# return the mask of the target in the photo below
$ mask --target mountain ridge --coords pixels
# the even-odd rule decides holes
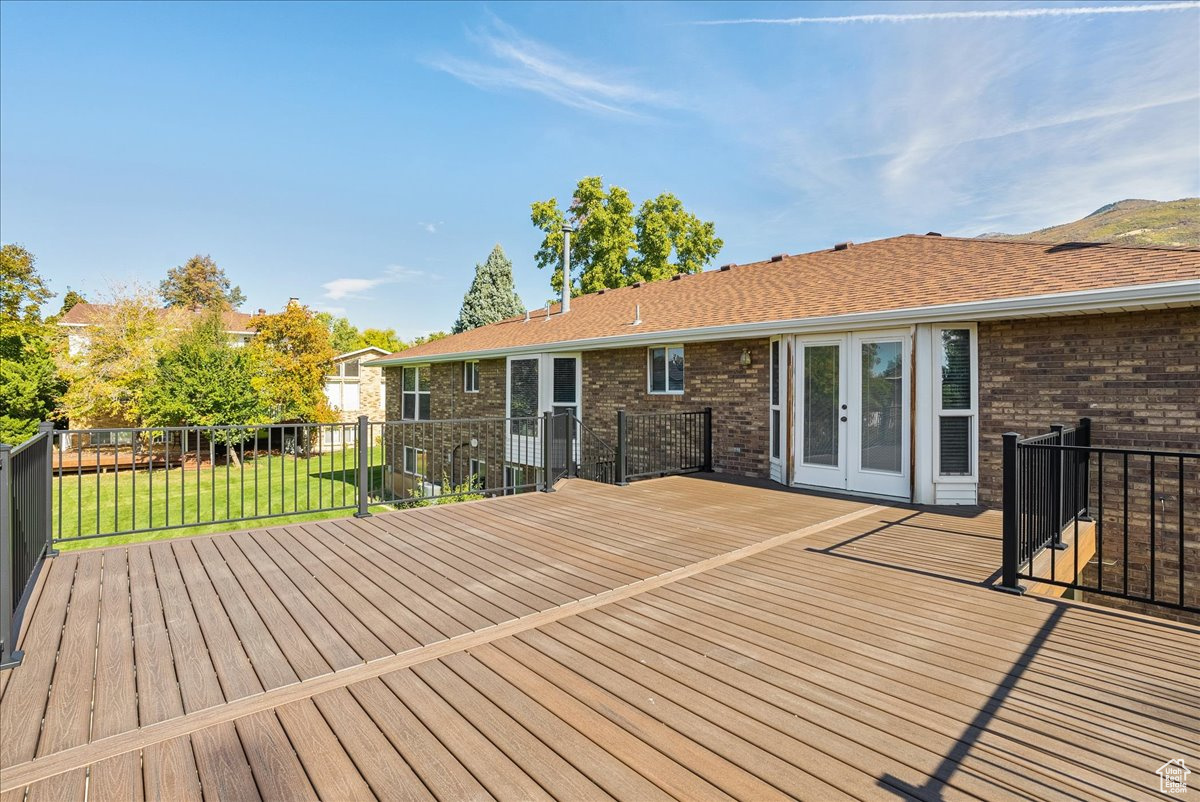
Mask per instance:
[[[1143,199],[1126,199],[1107,204],[1078,220],[1022,234],[992,233],[982,234],[977,238],[1015,241],[1057,243],[1072,242],[1105,242],[1122,245],[1151,246],[1200,247],[1200,198],[1184,198],[1170,201],[1159,201]]]

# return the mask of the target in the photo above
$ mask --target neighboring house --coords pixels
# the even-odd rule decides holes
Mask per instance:
[[[73,357],[85,353],[90,342],[90,331],[111,307],[107,305],[82,302],[75,305],[59,319],[58,325],[67,330],[68,353]],[[231,310],[221,313],[225,328],[232,344],[237,347],[244,346],[255,334],[251,324],[254,315]],[[124,444],[132,442],[132,432],[115,432],[99,431],[89,434],[89,442],[93,444]],[[113,426],[123,427],[128,425],[120,421],[98,420],[78,421],[68,421],[68,428],[74,429]],[[203,315],[202,311],[194,311],[195,316]],[[164,308],[161,312],[165,315],[170,311]],[[265,310],[259,309],[257,314],[265,314]]]
[[[90,340],[89,329],[96,324],[111,307],[107,305],[82,302],[75,305],[58,321],[58,325],[67,329],[68,349],[71,356],[82,354],[86,350]],[[254,315],[231,310],[221,314],[227,331],[234,346],[244,346],[255,334],[251,324]],[[260,309],[257,314],[265,314],[265,310]],[[163,314],[167,314],[169,310],[163,309]],[[204,312],[193,312],[198,316]]]
[[[355,423],[360,415],[365,415],[373,422],[385,421],[386,407],[386,393],[381,371],[377,368],[364,367],[364,363],[388,355],[386,349],[371,346],[339,355],[334,358],[332,373],[326,379],[325,392],[331,408],[337,413],[339,423]],[[337,445],[348,438],[340,436],[341,429],[331,429],[325,439],[328,445]]]
[[[602,437],[613,438],[616,412],[713,408],[715,470],[794,485],[926,503],[1000,505],[1000,434],[1011,429],[1029,435],[1085,415],[1094,419],[1093,443],[1200,449],[1200,250],[1071,243],[1052,245],[930,236],[902,236],[703,272],[574,298],[566,315],[555,307],[418,346],[370,363],[384,368],[390,420],[527,415],[568,407]],[[393,470],[412,473],[421,455],[395,455]]]

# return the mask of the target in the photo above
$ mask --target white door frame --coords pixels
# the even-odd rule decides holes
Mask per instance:
[[[515,361],[532,360],[537,362],[538,376],[538,417],[551,410],[556,406],[574,406],[576,417],[582,421],[583,414],[582,383],[582,354],[578,352],[551,352],[547,353],[513,356],[507,357],[505,365],[505,417],[511,419],[511,363]],[[540,438],[535,435],[519,435],[506,430],[506,462],[523,465],[541,466],[542,454]],[[553,400],[553,362],[554,358],[574,358],[576,365],[576,404],[555,404]],[[506,429],[511,425],[506,423]]]
[[[910,328],[811,335],[797,335],[792,338],[795,363],[792,398],[793,430],[790,434],[793,449],[792,484],[819,487],[855,493],[908,499],[911,495],[911,368],[912,341]],[[900,471],[896,473],[862,467],[861,352],[863,343],[901,341],[902,405]],[[815,346],[839,346],[838,436],[837,465],[829,466],[804,462],[804,423],[806,350]]]

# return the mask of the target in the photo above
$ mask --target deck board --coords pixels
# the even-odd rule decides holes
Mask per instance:
[[[30,778],[3,791],[3,801],[131,799],[771,799],[1150,799],[1158,796],[1154,767],[1177,755],[1199,761],[1200,632],[1195,627],[1073,602],[995,593],[988,587],[999,563],[999,516],[993,512],[888,506],[700,478],[675,477],[616,488],[571,480],[554,492],[59,555],[48,562],[23,638],[28,656],[0,685],[0,769]]]

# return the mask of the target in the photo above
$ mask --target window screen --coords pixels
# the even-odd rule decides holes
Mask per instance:
[[[538,415],[538,359],[520,359],[510,361],[509,365],[510,373],[510,417],[532,417]]]
[[[972,408],[970,329],[943,329],[942,335],[941,393],[943,409],[968,410]]]
[[[553,358],[553,403],[558,404],[575,404],[577,400],[577,365],[575,357],[557,358]]]
[[[939,446],[940,475],[969,475],[971,471],[971,446],[970,442],[971,418],[964,416],[940,417]]]

